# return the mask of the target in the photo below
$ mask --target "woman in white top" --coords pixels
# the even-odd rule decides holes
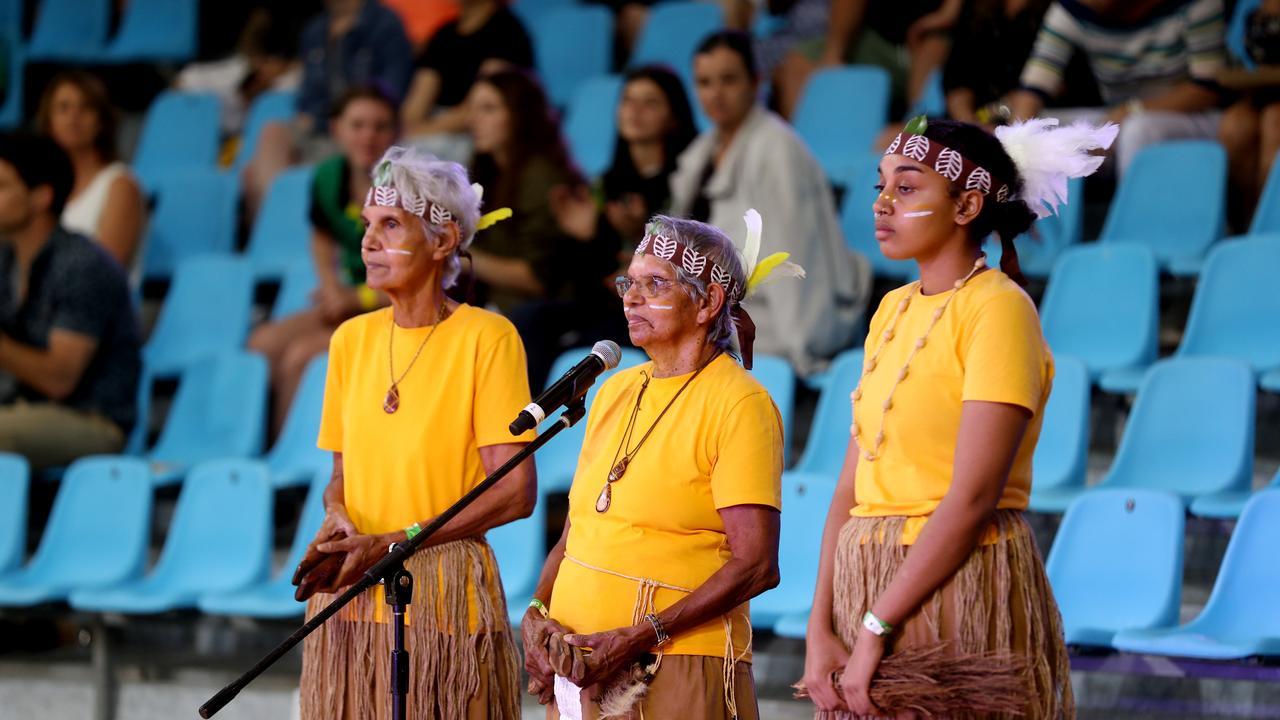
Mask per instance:
[[[88,236],[101,245],[126,268],[132,268],[138,259],[146,212],[143,195],[126,164],[116,159],[116,111],[110,101],[105,87],[99,79],[83,71],[69,71],[56,76],[44,93],[37,116],[38,129],[60,145],[70,158],[75,174],[73,189],[61,217],[62,224],[68,230]]]

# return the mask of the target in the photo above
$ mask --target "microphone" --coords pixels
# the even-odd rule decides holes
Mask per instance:
[[[605,340],[595,343],[590,354],[567,372],[524,409],[508,427],[512,435],[519,435],[541,423],[549,413],[583,396],[602,372],[617,367],[621,358],[621,350],[617,343]]]

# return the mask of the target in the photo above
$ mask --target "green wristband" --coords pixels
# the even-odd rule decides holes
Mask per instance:
[[[406,541],[411,540],[423,530],[419,523],[414,523],[414,524],[404,529],[406,536]]]
[[[529,603],[528,607],[537,609],[543,618],[549,618],[549,611],[545,604],[539,598],[533,598]]]

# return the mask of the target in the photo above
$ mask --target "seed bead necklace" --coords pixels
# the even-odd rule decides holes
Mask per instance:
[[[885,438],[885,419],[892,406],[892,398],[897,388],[907,376],[909,365],[919,351],[925,347],[928,335],[940,320],[946,308],[960,290],[976,275],[987,266],[986,258],[983,254],[974,263],[973,267],[965,277],[956,281],[950,294],[933,313],[931,321],[923,333],[916,341],[883,402],[879,430],[874,439],[874,448],[866,450],[867,444],[863,442],[857,422],[857,408],[862,396],[862,381],[875,370],[881,353],[893,338],[895,327],[909,305],[912,298],[921,285],[921,281],[913,282],[910,292],[899,302],[897,310],[883,334],[880,344],[866,364],[858,384],[851,394],[853,422],[849,431],[863,450],[863,458],[870,462],[877,460]]]

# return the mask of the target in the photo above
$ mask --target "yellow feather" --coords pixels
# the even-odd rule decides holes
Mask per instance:
[[[756,266],[747,284],[749,292],[760,285],[759,284],[765,280],[774,269],[789,259],[790,254],[786,252],[776,252],[760,260]]]
[[[483,230],[501,221],[512,217],[513,211],[509,208],[500,208],[485,214],[481,217],[477,223],[477,230]]]

